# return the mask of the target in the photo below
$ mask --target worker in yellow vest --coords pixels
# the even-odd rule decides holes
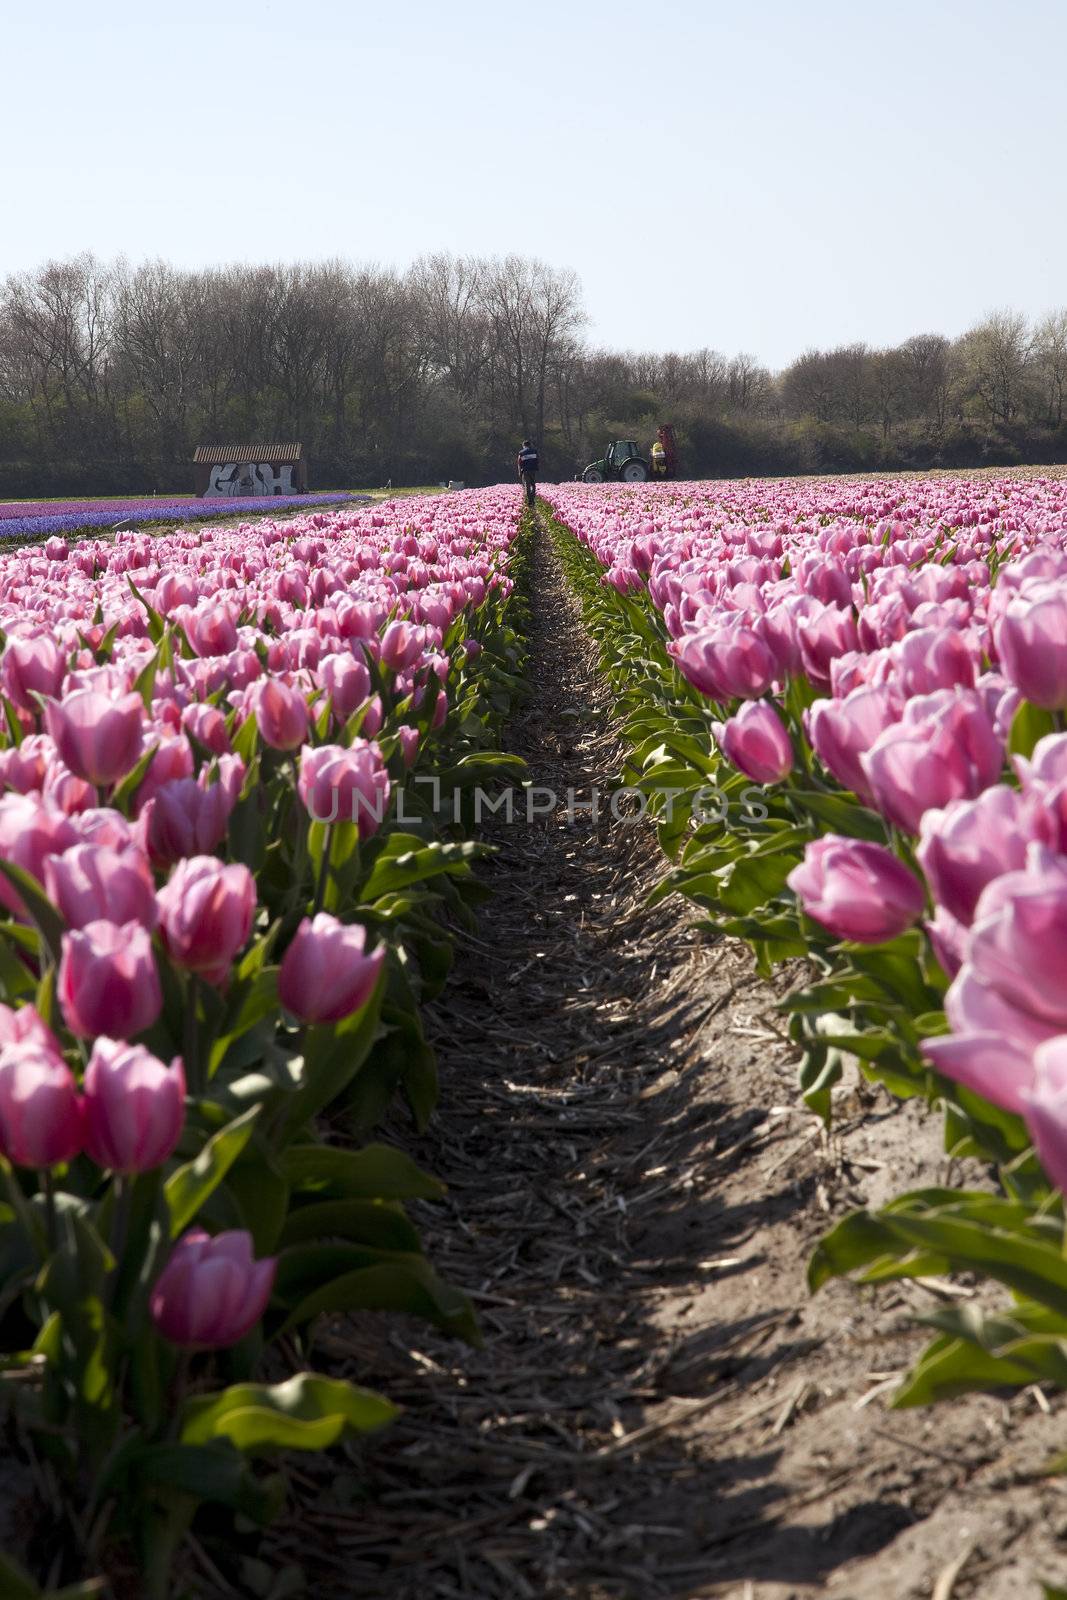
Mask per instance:
[[[665,478],[667,473],[667,455],[663,443],[657,438],[651,448],[651,470],[653,478]]]

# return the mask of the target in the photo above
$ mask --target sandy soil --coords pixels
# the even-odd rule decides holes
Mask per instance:
[[[653,1600],[722,1595],[742,1600],[1037,1600],[1038,1580],[1067,1581],[1067,1486],[1033,1476],[1067,1434],[1057,1396],[978,1397],[934,1412],[887,1410],[892,1381],[924,1343],[913,1318],[935,1304],[935,1291],[912,1285],[870,1290],[836,1284],[809,1300],[803,1274],[810,1249],[835,1216],[923,1181],[971,1182],[941,1155],[939,1122],[854,1083],[842,1090],[831,1137],[797,1103],[794,1065],[774,1005],[797,973],[782,973],[775,989],[756,978],[744,949],[696,937],[681,900],[648,909],[644,897],[663,869],[650,831],[577,816],[496,829],[499,852],[485,874],[495,891],[431,1021],[442,1065],[442,1108],[425,1139],[391,1130],[451,1186],[448,1201],[420,1216],[434,1260],[477,1303],[485,1347],[472,1351],[397,1319],[338,1320],[319,1332],[319,1357],[404,1401],[404,1419],[381,1441],[300,1473],[296,1502],[270,1539],[269,1559],[301,1563],[312,1595],[388,1600]],[[510,745],[529,760],[534,781],[561,789],[605,782],[620,761],[611,712],[574,604],[543,537],[536,564],[530,701],[513,726]]]

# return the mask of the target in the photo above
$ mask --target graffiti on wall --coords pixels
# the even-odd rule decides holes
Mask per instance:
[[[291,464],[281,464],[276,471],[267,463],[225,463],[213,466],[204,493],[206,497],[248,497],[295,494]]]

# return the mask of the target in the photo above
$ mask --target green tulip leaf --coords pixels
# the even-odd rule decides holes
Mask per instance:
[[[202,1206],[220,1184],[249,1141],[261,1108],[257,1105],[233,1120],[209,1139],[195,1159],[178,1168],[166,1181],[164,1190],[170,1221],[170,1238],[175,1240],[194,1218]]]
[[[201,1446],[225,1438],[246,1454],[282,1449],[322,1450],[351,1434],[368,1434],[390,1423],[398,1413],[397,1408],[381,1396],[346,1382],[302,1373],[274,1386],[240,1384],[214,1395],[193,1398],[186,1403],[182,1417],[180,1437],[184,1445]]]

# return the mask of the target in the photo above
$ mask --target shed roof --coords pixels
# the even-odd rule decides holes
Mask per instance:
[[[196,448],[193,459],[194,463],[214,465],[247,462],[252,463],[275,464],[296,462],[302,458],[303,447],[301,443],[256,444],[220,445],[200,445]]]

